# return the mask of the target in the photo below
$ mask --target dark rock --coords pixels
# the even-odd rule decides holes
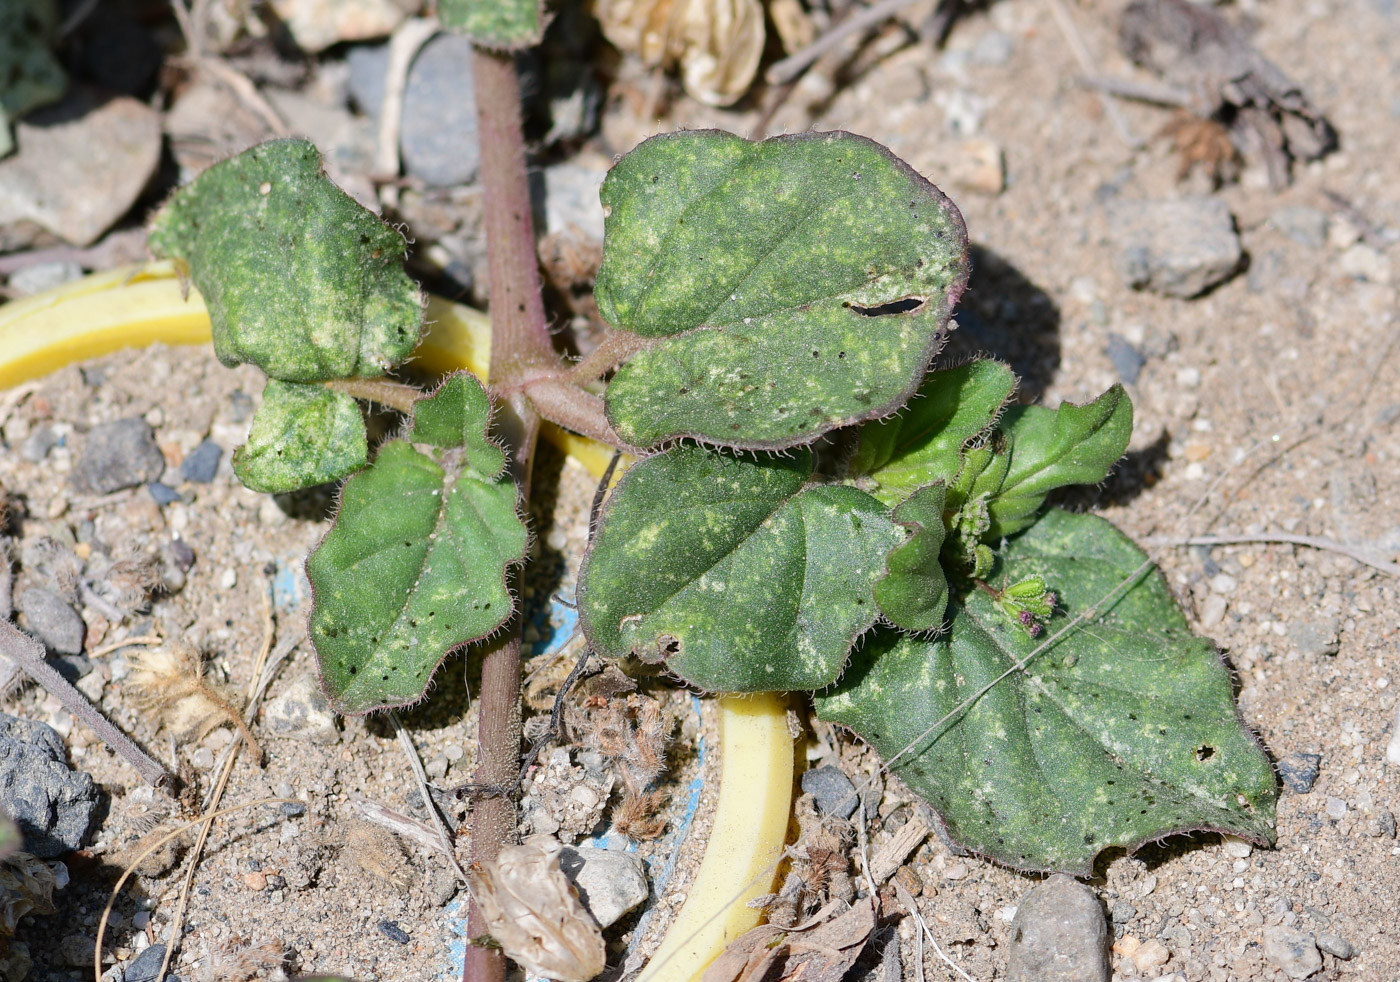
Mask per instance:
[[[1315,620],[1295,622],[1289,626],[1288,635],[1298,653],[1304,657],[1315,657],[1336,655],[1339,649],[1339,619],[1334,617]]]
[[[158,504],[163,506],[168,505],[180,500],[180,494],[176,490],[161,482],[154,482],[147,485],[147,489],[153,500]]]
[[[400,140],[404,171],[431,186],[445,187],[470,183],[476,175],[480,159],[472,66],[472,44],[464,37],[444,32],[426,43],[417,55],[409,71],[405,89]],[[377,119],[384,96],[384,75],[388,60],[387,45],[353,47],[348,55],[350,92],[361,109]]]
[[[1007,978],[1013,982],[1108,982],[1111,976],[1108,954],[1108,930],[1098,898],[1092,890],[1066,875],[1056,873],[1022,897],[1012,923]]]
[[[205,439],[186,456],[180,467],[182,478],[194,483],[209,484],[214,480],[223,452],[219,444],[210,439]]]
[[[1146,360],[1143,354],[1121,335],[1114,333],[1109,336],[1106,353],[1124,384],[1134,384],[1139,376]]]
[[[41,858],[51,858],[80,848],[99,805],[98,791],[89,775],[71,770],[67,763],[62,739],[52,728],[42,723],[21,719],[0,713],[0,808],[14,818],[24,837],[26,850]]]
[[[825,816],[834,815],[843,819],[849,818],[855,811],[859,803],[858,796],[852,783],[840,769],[834,766],[828,765],[805,772],[800,779],[803,792],[812,794],[820,813]]]
[[[1175,199],[1115,201],[1108,206],[1111,239],[1117,250],[1115,265],[1125,282],[1132,287],[1183,298],[1194,297],[1236,274],[1244,257],[1232,215],[1222,200],[1206,196],[1192,196]]]
[[[406,944],[410,943],[411,939],[410,935],[399,927],[396,921],[383,920],[378,923],[378,928],[380,932],[392,940],[400,944]]]
[[[18,609],[24,615],[26,629],[45,644],[52,651],[64,654],[76,654],[82,651],[86,628],[81,618],[73,608],[60,597],[49,590],[37,587],[30,587],[21,594],[18,601]]]
[[[165,468],[165,462],[150,426],[139,416],[93,426],[74,471],[73,484],[81,492],[91,494],[105,494],[159,480]]]
[[[153,944],[146,948],[134,958],[125,964],[125,982],[154,982],[164,959],[166,948],[165,944]],[[175,977],[167,974],[167,982],[171,982]]]
[[[117,5],[97,5],[91,16],[83,21],[77,42],[77,63],[80,70],[100,87],[110,92],[141,97],[148,95],[164,57],[163,49],[150,30],[117,10]]]
[[[1290,790],[1297,794],[1307,794],[1311,792],[1319,774],[1321,758],[1319,754],[1295,753],[1281,758],[1277,764],[1279,776]]]

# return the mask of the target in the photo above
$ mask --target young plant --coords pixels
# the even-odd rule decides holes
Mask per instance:
[[[1008,368],[988,359],[929,371],[970,271],[962,216],[938,190],[880,145],[847,133],[801,134],[757,143],[707,130],[653,137],[617,163],[601,189],[607,232],[595,296],[614,332],[577,367],[516,331],[492,349],[509,354],[489,393],[468,374],[452,375],[430,394],[392,390],[409,419],[366,466],[362,420],[349,399],[407,356],[422,323],[418,291],[401,276],[402,239],[329,185],[306,142],[270,143],[218,165],[176,194],[155,222],[152,247],[183,262],[210,305],[221,359],[254,361],[272,378],[238,471],[251,486],[284,489],[347,476],[336,521],[306,564],[315,597],[310,629],[327,695],[342,713],[367,713],[420,700],[442,658],[508,627],[515,612],[510,573],[527,555],[521,491],[519,426],[541,416],[641,455],[610,495],[583,563],[577,597],[583,631],[596,652],[620,660],[636,656],[707,692],[811,691],[817,716],[849,727],[878,750],[889,768],[940,812],[955,840],[1014,868],[1088,873],[1096,854],[1185,830],[1215,829],[1271,842],[1276,785],[1267,757],[1235,712],[1228,670],[1210,641],[1193,636],[1158,572],[1135,545],[1103,519],[1043,507],[1056,488],[1101,481],[1128,445],[1133,409],[1120,386],[1081,406],[1011,406],[1016,380]],[[588,385],[607,376],[601,399]],[[493,407],[508,424],[492,431]]]

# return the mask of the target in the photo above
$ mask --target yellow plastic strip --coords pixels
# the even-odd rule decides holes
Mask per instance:
[[[709,843],[684,905],[636,982],[692,982],[729,943],[759,923],[760,911],[746,907],[748,900],[771,892],[788,828],[794,765],[793,740],[786,720],[786,700],[778,694],[768,693],[755,696],[730,696],[719,700],[719,735],[722,753],[719,798]]]

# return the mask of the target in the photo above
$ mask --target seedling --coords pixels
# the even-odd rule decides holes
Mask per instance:
[[[602,186],[606,236],[595,298],[614,331],[582,365],[569,366],[535,340],[508,333],[495,352],[491,391],[463,372],[425,393],[375,379],[404,361],[422,328],[420,295],[400,271],[404,240],[332,186],[307,142],[271,142],[214,167],[175,195],[154,222],[152,249],[181,263],[210,306],[219,358],[256,363],[271,380],[236,469],[250,487],[283,490],[344,478],[339,515],[306,564],[315,597],[310,629],[326,694],[341,713],[360,714],[419,701],[445,655],[509,629],[517,610],[512,578],[528,552],[522,504],[534,423],[541,416],[640,456],[609,496],[581,569],[577,603],[586,640],[602,656],[655,663],[686,684],[712,692],[810,691],[818,717],[850,727],[941,814],[955,840],[1014,868],[1088,873],[1096,854],[1185,830],[1217,829],[1271,842],[1276,785],[1266,756],[1236,714],[1228,671],[1211,642],[1195,636],[1145,553],[1103,519],[1044,506],[1055,489],[1101,481],[1127,447],[1133,410],[1122,388],[1054,410],[1011,403],[1017,380],[1006,366],[986,359],[929,371],[970,271],[962,216],[938,190],[880,145],[848,133],[802,134],[757,143],[705,130],[654,137],[620,160]],[[356,395],[372,395],[406,410],[404,427],[369,457]]]

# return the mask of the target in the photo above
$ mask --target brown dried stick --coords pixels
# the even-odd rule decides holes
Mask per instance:
[[[152,786],[166,790],[178,780],[157,761],[147,754],[104,716],[73,686],[46,661],[43,646],[7,621],[0,621],[0,653],[14,661],[76,717],[94,731],[112,749],[124,758]]]

